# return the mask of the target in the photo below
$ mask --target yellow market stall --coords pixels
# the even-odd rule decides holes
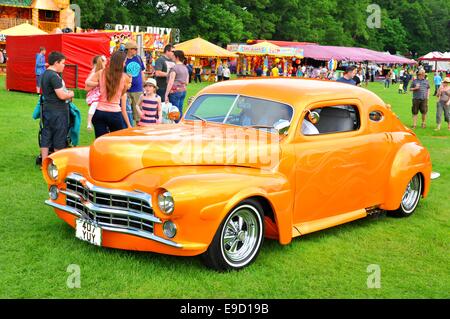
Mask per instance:
[[[0,31],[0,48],[2,56],[5,49],[6,43],[6,38],[9,36],[21,36],[36,35],[40,35],[47,34],[47,32],[41,30],[27,23],[23,23],[14,27],[6,29]],[[0,74],[6,73],[6,63],[1,63],[2,62],[5,62],[3,58],[0,63]]]
[[[203,72],[201,77],[205,80],[210,81],[214,81],[217,68],[219,64],[230,59],[237,58],[238,56],[231,52],[201,38],[199,37],[175,45],[176,50],[182,50],[188,59],[188,63],[192,63],[195,68],[201,68]]]
[[[23,23],[14,27],[0,31],[0,34],[2,34],[5,36],[18,36],[37,35],[41,35],[46,34],[48,33],[32,25],[27,23]]]

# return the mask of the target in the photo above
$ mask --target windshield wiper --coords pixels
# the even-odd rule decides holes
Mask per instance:
[[[273,126],[261,125],[251,125],[246,127],[258,128],[262,128],[273,129],[275,128]]]
[[[191,117],[193,117],[202,121],[205,123],[207,123],[207,120],[203,119],[203,118],[196,115],[191,115]]]

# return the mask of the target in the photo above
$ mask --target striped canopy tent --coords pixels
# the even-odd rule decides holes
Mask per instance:
[[[186,41],[175,45],[176,50],[182,50],[186,56],[191,57],[200,57],[209,58],[207,57],[216,58],[235,58],[238,56],[231,52],[201,38],[197,36],[197,38]]]
[[[445,58],[444,53],[443,53],[435,51],[434,52],[430,52],[427,54],[423,56],[418,59],[420,61],[444,61],[449,60],[449,57]]]
[[[418,60],[432,65],[433,67],[433,71],[446,71],[450,69],[450,52],[440,53],[442,52],[433,51],[435,52],[430,52],[427,54],[419,58]]]

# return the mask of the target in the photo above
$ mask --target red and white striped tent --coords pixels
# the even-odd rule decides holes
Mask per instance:
[[[445,71],[450,70],[450,52],[441,53],[441,52],[434,51],[427,54],[423,56],[418,59],[420,61],[426,62],[432,65],[433,65],[433,71]]]

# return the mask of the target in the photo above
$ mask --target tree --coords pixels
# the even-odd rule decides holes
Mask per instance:
[[[302,0],[173,0],[164,1],[154,0],[74,0],[82,9],[82,28],[103,28],[106,23],[113,23],[157,26],[181,29],[181,41],[199,36],[223,46],[231,42],[243,42],[249,39],[258,39],[314,42],[322,44],[348,46],[359,46],[379,50],[388,50],[393,53],[398,52],[412,51],[422,54],[433,50],[450,51],[450,2],[441,0],[424,0],[420,1],[406,0],[376,0],[381,9],[381,27],[372,29],[367,24],[368,13],[366,8],[374,2],[370,0],[349,1],[345,0],[322,0],[318,1]]]

